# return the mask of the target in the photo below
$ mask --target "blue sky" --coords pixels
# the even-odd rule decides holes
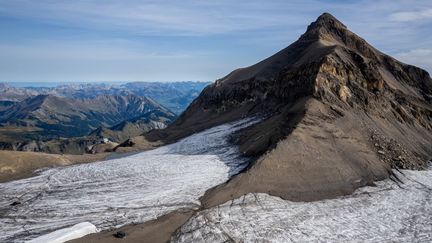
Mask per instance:
[[[432,71],[432,1],[382,0],[339,1],[321,0],[297,0],[293,1],[283,0],[216,0],[148,1],[126,0],[0,0],[0,81],[142,81],[214,80],[222,77],[236,68],[251,65],[285,47],[297,39],[305,30],[308,24],[313,21],[323,12],[330,12],[354,31],[380,50],[403,61]]]

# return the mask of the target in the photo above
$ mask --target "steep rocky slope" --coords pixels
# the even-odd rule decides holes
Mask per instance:
[[[237,134],[235,141],[239,144],[243,153],[249,156],[256,156],[257,160],[245,171],[228,182],[209,191],[202,199],[204,206],[209,207],[251,192],[262,192],[293,200],[312,200],[350,193],[357,188],[391,176],[391,168],[406,168],[421,169],[432,156],[432,81],[427,71],[400,62],[374,48],[331,15],[326,13],[308,26],[307,31],[294,43],[272,56],[252,66],[236,70],[204,89],[201,94],[176,121],[166,129],[146,134],[146,140],[172,142],[196,132],[219,124],[249,116],[259,115],[265,118],[262,122]]]

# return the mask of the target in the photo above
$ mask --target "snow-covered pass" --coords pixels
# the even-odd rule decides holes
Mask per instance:
[[[20,242],[33,239],[40,236],[64,228],[46,237],[55,237],[64,233],[77,236],[95,230],[88,225],[78,223],[89,222],[101,230],[122,226],[126,224],[144,222],[180,208],[195,208],[200,204],[198,199],[208,189],[224,182],[247,165],[247,159],[241,156],[237,147],[229,144],[229,134],[255,123],[258,119],[247,119],[215,127],[188,137],[176,143],[153,150],[118,159],[45,170],[35,177],[0,184],[0,225],[1,231],[0,242]],[[77,224],[77,227],[64,229]]]

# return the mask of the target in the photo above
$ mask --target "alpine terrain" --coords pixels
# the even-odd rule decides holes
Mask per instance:
[[[432,79],[425,70],[403,63],[377,50],[331,15],[326,12],[308,26],[306,32],[298,40],[274,55],[254,65],[236,70],[207,86],[179,117],[149,100],[131,95],[119,97],[105,94],[94,99],[70,99],[44,95],[3,103],[0,109],[0,118],[6,126],[51,131],[66,136],[84,134],[119,141],[132,136],[130,132],[151,125],[154,129],[129,139],[116,146],[127,151],[139,152],[98,162],[42,169],[31,178],[0,182],[0,221],[2,242],[115,242],[400,242],[430,242],[432,238],[432,192],[432,145]],[[94,153],[108,150],[104,146],[89,148]],[[71,129],[83,119],[90,121],[78,129]],[[56,154],[51,160],[64,159],[64,164],[69,165],[67,158]],[[13,170],[13,164],[8,164],[3,170]],[[169,100],[178,104],[184,101]]]

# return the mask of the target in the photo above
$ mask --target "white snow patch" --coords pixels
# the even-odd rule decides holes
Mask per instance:
[[[80,238],[86,235],[98,232],[97,227],[92,224],[88,222],[84,222],[75,225],[71,227],[64,228],[50,233],[36,238],[26,242],[29,243],[62,243],[71,240],[75,239]]]
[[[189,220],[176,234],[172,239],[173,242],[432,242],[432,171],[414,171],[404,170],[400,177],[404,183],[399,185],[389,180],[378,182],[376,187],[367,187],[359,189],[352,195],[329,200],[325,200],[313,202],[292,202],[265,194],[250,194],[210,209],[201,212]]]
[[[31,239],[46,233],[82,222],[91,222],[101,230],[122,226],[126,224],[144,222],[180,208],[194,208],[199,206],[199,197],[208,189],[226,181],[233,174],[244,168],[247,164],[247,159],[241,156],[236,146],[232,146],[228,141],[230,134],[257,121],[256,119],[246,119],[237,122],[212,128],[200,133],[195,134],[176,143],[153,150],[118,159],[51,169],[44,171],[39,175],[35,177],[0,184],[0,225],[1,231],[0,242],[20,242]],[[20,205],[13,206],[9,204],[19,200]]]

